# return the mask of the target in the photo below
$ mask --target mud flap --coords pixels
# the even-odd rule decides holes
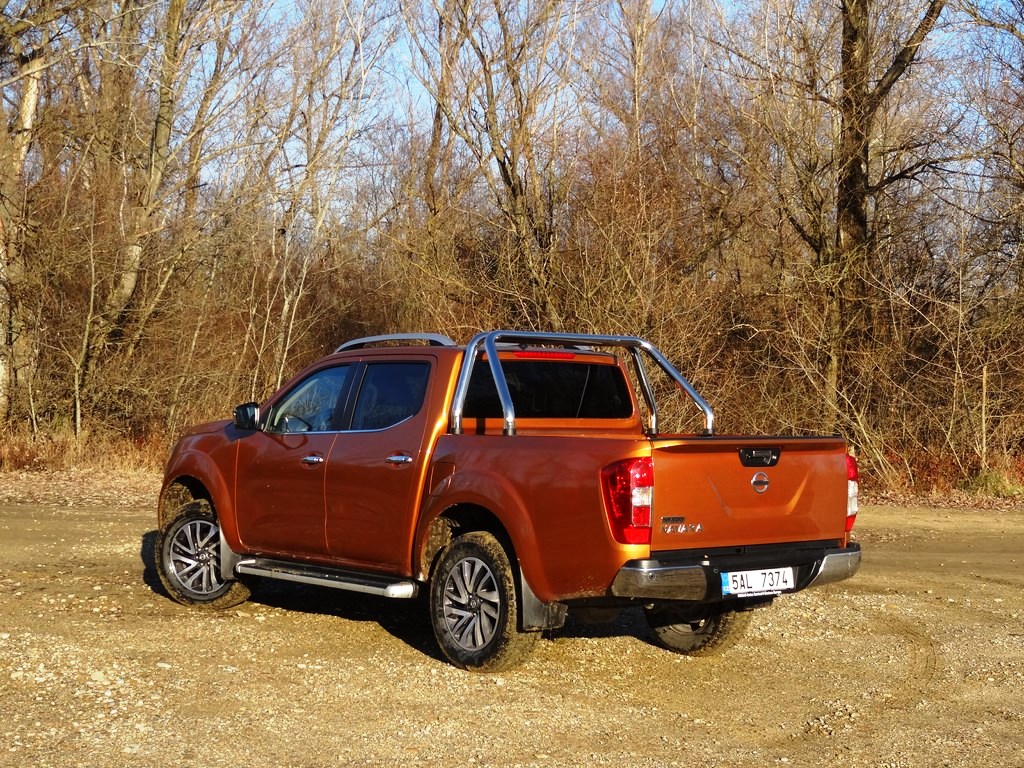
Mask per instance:
[[[530,631],[560,628],[565,624],[568,609],[566,605],[558,602],[544,603],[537,598],[526,580],[520,567],[518,571],[520,626],[521,631]]]
[[[231,549],[226,540],[219,524],[218,525],[218,530],[220,542],[220,567],[221,577],[225,580],[238,580],[235,571],[235,567],[242,558]]]

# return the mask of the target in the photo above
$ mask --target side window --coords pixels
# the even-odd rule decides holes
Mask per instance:
[[[356,430],[374,430],[385,429],[417,414],[423,404],[430,368],[427,362],[403,363],[397,362],[368,363],[357,397],[351,429]]]
[[[341,366],[318,371],[311,375],[288,394],[272,411],[267,430],[276,433],[321,432],[337,429],[333,424],[341,395],[349,370],[349,366]]]

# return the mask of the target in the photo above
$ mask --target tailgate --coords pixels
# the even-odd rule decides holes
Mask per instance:
[[[716,438],[652,439],[654,476],[652,551],[701,548],[705,549],[844,538],[847,498],[846,445],[841,438],[763,438],[720,437]]]

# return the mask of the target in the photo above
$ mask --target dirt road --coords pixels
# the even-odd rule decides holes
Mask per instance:
[[[746,643],[716,659],[687,659],[651,646],[641,615],[627,612],[613,626],[570,625],[542,643],[524,667],[497,677],[458,672],[438,659],[423,606],[292,585],[268,585],[242,608],[214,615],[182,608],[160,593],[150,556],[156,477],[0,475],[0,766],[293,766],[299,768],[354,765],[515,766],[1023,766],[1024,750],[1024,510],[866,507],[856,526],[866,554],[862,572],[851,582],[786,597],[758,615]]]

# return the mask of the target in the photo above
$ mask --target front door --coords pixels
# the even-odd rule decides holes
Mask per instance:
[[[318,369],[302,380],[271,407],[264,429],[244,437],[239,454],[236,503],[240,537],[246,551],[290,557],[326,558],[328,554],[324,525],[324,487],[326,464],[337,436],[350,365]]]

